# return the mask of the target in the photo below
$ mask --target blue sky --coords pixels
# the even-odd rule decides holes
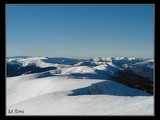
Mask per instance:
[[[6,9],[6,52],[7,56],[17,56],[21,55],[28,56],[37,56],[60,57],[80,58],[101,57],[106,56],[110,57],[123,56],[130,57],[153,58],[154,46],[154,5],[12,5],[7,4]]]

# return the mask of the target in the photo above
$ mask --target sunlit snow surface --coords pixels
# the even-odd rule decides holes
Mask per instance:
[[[148,69],[153,69],[153,59],[146,60],[134,58],[119,57],[115,58],[108,57],[89,59],[91,60],[83,60],[63,58],[32,57],[18,58],[8,58],[6,61],[11,64],[17,64],[22,67],[31,65],[35,65],[41,68],[50,67],[56,67],[57,69],[47,71],[38,73],[27,74],[23,74],[18,76],[11,77],[7,77],[6,82],[6,114],[9,115],[107,115],[154,115],[154,97],[147,93],[147,92],[136,89],[131,88],[122,84],[109,80],[103,79],[112,74],[114,74],[125,67],[137,65],[141,67],[142,66],[148,67]],[[17,113],[17,110],[22,111],[22,112]],[[103,76],[105,72],[106,76]],[[133,69],[136,70],[137,68]]]
[[[78,79],[61,76],[42,77],[38,78],[44,73],[39,73],[37,74],[24,75],[16,77],[11,77],[7,79],[7,112],[13,109],[24,110],[24,113],[18,113],[6,114],[9,115],[153,115],[153,96],[151,96],[147,93],[136,89],[130,88],[124,85],[111,81],[107,80],[91,79]]]

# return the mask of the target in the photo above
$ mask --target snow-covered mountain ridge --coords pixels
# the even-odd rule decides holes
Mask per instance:
[[[153,64],[153,59],[133,58],[121,57],[101,57],[86,59],[82,59],[62,58],[58,58],[38,57],[10,57],[12,58],[7,58],[7,76],[10,77],[17,76],[25,74],[29,74],[42,72],[49,71],[51,75],[58,75],[69,76],[74,78],[85,79],[101,79],[105,80],[107,79],[116,81],[131,87],[149,92],[151,94],[153,94],[153,68],[154,62]]]
[[[7,78],[7,107],[6,111],[7,115],[153,115],[153,96],[144,91],[139,90],[131,88],[119,83],[112,81],[108,80],[90,79],[79,79],[62,76],[48,76],[44,73],[35,73],[31,74]],[[21,110],[25,113],[8,113],[9,110],[14,110],[16,109]]]
[[[6,79],[7,87],[7,107],[6,111],[7,115],[149,115],[153,115],[153,81],[149,78],[153,78],[153,60],[151,59],[134,58],[118,57],[117,58],[109,57],[86,59],[55,58],[41,57],[24,57],[11,57],[6,59],[7,67],[7,81]],[[12,110],[14,111],[19,110],[23,111],[23,113],[8,112]]]

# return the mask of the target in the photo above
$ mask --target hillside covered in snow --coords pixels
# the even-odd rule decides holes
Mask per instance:
[[[41,57],[9,57],[6,59],[7,73],[7,78],[6,82],[7,88],[7,107],[6,111],[7,115],[153,115],[153,75],[154,63],[153,59],[132,58],[122,57],[106,57],[100,58],[100,57],[88,59],[55,58]],[[18,110],[22,112],[14,112]]]

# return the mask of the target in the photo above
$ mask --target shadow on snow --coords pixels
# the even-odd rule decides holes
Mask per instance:
[[[150,94],[144,91],[139,90],[131,88],[119,83],[112,81],[108,81],[108,80],[103,82],[92,84],[90,86],[82,88],[76,89],[72,91],[73,93],[67,95],[70,96],[85,95],[108,95],[123,96],[149,96]]]

